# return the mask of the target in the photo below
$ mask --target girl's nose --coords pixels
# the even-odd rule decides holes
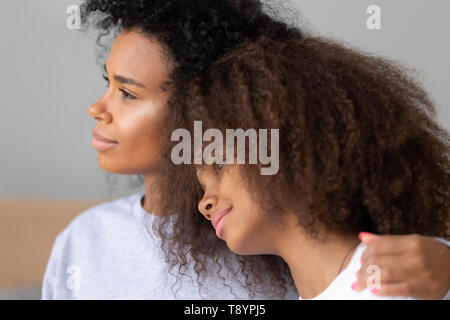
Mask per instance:
[[[199,201],[198,209],[205,217],[206,219],[211,220],[211,216],[213,211],[217,204],[217,197],[213,195],[211,195],[205,194],[200,202]]]

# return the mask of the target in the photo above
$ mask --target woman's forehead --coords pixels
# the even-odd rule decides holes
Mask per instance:
[[[133,78],[138,78],[141,83],[146,83],[150,86],[156,82],[166,81],[169,73],[167,59],[161,44],[156,40],[135,31],[124,31],[118,35],[114,41],[106,64],[109,71],[116,72],[125,73],[124,76],[133,76]]]

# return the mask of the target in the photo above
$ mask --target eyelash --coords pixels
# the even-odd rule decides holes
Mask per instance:
[[[214,164],[214,168],[217,173],[218,173],[224,168],[225,164],[226,163],[221,163],[223,164]]]
[[[138,98],[123,89],[119,89],[119,90],[122,94],[122,99],[125,100],[134,100]],[[107,84],[108,89],[109,87],[110,82],[108,77],[104,75],[103,76],[104,80],[108,83]]]
[[[223,169],[226,163],[225,162],[221,164],[218,164],[214,163],[213,166],[213,170],[217,173],[215,174],[220,174],[222,169]],[[200,185],[200,186],[202,193],[202,197],[205,193],[205,191],[203,187],[203,186]]]

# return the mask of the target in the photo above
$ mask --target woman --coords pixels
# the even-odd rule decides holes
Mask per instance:
[[[167,104],[171,97],[183,95],[183,83],[205,69],[213,61],[244,39],[254,40],[257,36],[263,34],[280,39],[291,33],[300,33],[269,17],[261,11],[259,1],[165,1],[86,1],[84,8],[84,21],[95,12],[102,11],[99,21],[95,24],[101,31],[101,36],[119,28],[120,33],[115,39],[105,69],[105,75],[108,85],[105,95],[89,108],[89,115],[96,120],[93,145],[98,151],[98,161],[101,168],[107,172],[132,175],[138,174],[143,177],[146,185],[146,194],[137,194],[91,208],[76,218],[56,239],[44,278],[43,299],[166,299],[179,298],[190,299],[207,298],[214,299],[247,298],[247,291],[241,289],[241,283],[245,281],[245,275],[233,278],[225,270],[202,280],[205,291],[199,292],[199,286],[189,280],[196,274],[194,269],[177,270],[174,276],[166,274],[171,270],[164,261],[169,251],[161,251],[158,235],[148,233],[141,219],[159,220],[156,215],[149,214],[151,187],[158,170],[157,160],[164,131],[163,122],[168,111]],[[435,240],[424,250],[412,250],[411,255],[421,257],[426,252],[439,252],[441,244]],[[431,275],[431,283],[441,283],[440,273],[431,268],[426,268]],[[234,255],[224,250],[224,255],[234,267],[237,263]],[[444,294],[434,288],[431,292],[439,298]],[[183,254],[189,265],[196,258]],[[223,284],[217,281],[218,277],[224,280]],[[183,270],[187,274],[187,278],[182,275]],[[294,297],[288,293],[285,298]],[[196,206],[194,201],[189,206]]]
[[[199,217],[187,212],[180,216],[186,226],[198,225],[197,229],[184,228],[204,242],[203,259],[215,258],[214,246],[221,246],[221,240],[205,240],[214,229],[218,238],[224,240],[229,249],[239,255],[271,255],[267,262],[271,278],[280,280],[280,287],[291,276],[301,298],[326,298],[370,299],[382,295],[392,295],[392,289],[405,286],[385,279],[393,276],[393,263],[386,269],[384,259],[365,259],[387,283],[377,278],[374,286],[356,294],[355,280],[366,245],[360,243],[358,233],[365,231],[382,234],[400,234],[413,233],[429,236],[448,237],[448,222],[450,179],[449,133],[436,124],[434,107],[424,89],[394,63],[367,55],[325,39],[293,36],[285,41],[276,41],[263,37],[257,41],[244,44],[212,65],[208,72],[197,77],[187,89],[188,95],[180,104],[174,104],[171,128],[189,128],[191,136],[196,135],[194,121],[201,120],[203,130],[212,129],[224,134],[230,129],[243,129],[244,133],[256,129],[279,130],[279,139],[267,142],[268,153],[279,151],[279,171],[273,175],[262,175],[263,163],[249,164],[251,149],[246,149],[245,165],[230,164],[228,154],[231,150],[236,158],[236,147],[226,148],[222,145],[203,150],[203,157],[211,156],[217,164],[198,166],[196,174],[203,191],[198,209],[211,224],[198,221]],[[163,195],[184,188],[183,182],[192,167],[183,168],[182,179],[176,178],[178,168],[170,164],[165,174],[171,174],[162,191],[162,202],[174,208],[173,202],[184,203],[195,194],[168,201]],[[171,144],[166,152],[167,165],[174,149]],[[255,267],[256,276],[268,275]],[[404,291],[404,296],[411,296],[411,292]],[[172,242],[180,242],[179,235]]]

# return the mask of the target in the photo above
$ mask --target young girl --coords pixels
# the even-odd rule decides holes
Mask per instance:
[[[212,156],[217,164],[197,166],[196,174],[203,191],[197,210],[212,224],[201,222],[187,211],[181,218],[186,226],[198,225],[196,230],[185,228],[185,233],[193,233],[203,244],[203,258],[215,257],[214,248],[223,240],[231,251],[239,255],[270,255],[265,271],[282,286],[290,274],[301,299],[372,299],[392,295],[393,288],[400,289],[405,297],[413,295],[412,285],[394,281],[396,258],[379,256],[362,259],[366,245],[360,242],[358,234],[363,231],[381,234],[398,234],[413,233],[429,236],[448,237],[448,222],[450,179],[449,134],[436,123],[434,107],[424,89],[393,62],[373,57],[325,39],[295,36],[280,42],[263,37],[255,42],[245,44],[213,64],[209,72],[197,77],[187,88],[188,95],[183,102],[172,108],[178,117],[172,116],[172,128],[189,128],[191,136],[198,134],[193,127],[194,121],[201,120],[203,131],[214,129],[228,138],[227,129],[241,129],[247,133],[254,129],[279,130],[279,139],[271,136],[266,145],[272,155],[279,153],[279,170],[273,175],[261,175],[264,163],[249,164],[250,145],[245,150],[246,165],[230,164],[228,153],[233,150],[234,158],[241,149],[226,148],[222,145],[204,152],[203,157]],[[170,164],[167,169],[171,175],[161,195],[177,192],[187,184],[176,176],[178,168]],[[356,293],[358,272],[372,275],[367,289]],[[188,195],[169,200],[173,202],[186,203]],[[206,239],[213,229],[219,240]],[[263,278],[264,270],[256,268],[254,274]],[[186,177],[191,167],[187,167],[180,177]],[[166,152],[166,158],[173,150],[171,144]],[[410,259],[411,266],[418,264],[418,260]],[[362,263],[367,267],[359,271]]]
[[[219,299],[248,298],[248,292],[242,289],[246,273],[232,274],[225,270],[200,279],[204,290],[200,293],[198,284],[190,280],[197,274],[194,268],[183,269],[183,261],[168,265],[165,260],[173,257],[169,249],[161,250],[160,244],[165,244],[165,239],[152,232],[142,219],[158,221],[160,217],[149,213],[152,185],[159,169],[157,160],[161,151],[160,143],[165,136],[164,120],[169,110],[167,104],[172,95],[183,93],[183,82],[205,69],[210,63],[244,39],[254,39],[256,35],[264,34],[280,39],[291,32],[286,25],[270,18],[261,11],[260,1],[161,1],[116,1],[109,3],[93,0],[85,2],[84,19],[95,12],[102,11],[98,25],[102,35],[114,31],[117,26],[121,32],[115,39],[105,66],[105,78],[109,84],[105,94],[89,108],[90,117],[97,120],[94,130],[93,146],[98,152],[98,163],[103,170],[112,173],[142,176],[146,184],[146,193],[140,193],[96,206],[82,213],[59,234],[54,244],[43,282],[43,299],[198,299],[202,298]],[[442,270],[428,263],[422,273],[421,287],[417,295],[427,294],[437,298],[445,296],[439,286],[442,282]],[[407,250],[412,257],[420,258],[429,253],[436,259],[443,245],[437,241],[429,242],[422,236],[418,241],[424,246]],[[240,265],[235,255],[224,249],[222,254],[233,268]],[[195,266],[195,258],[179,250],[189,266]],[[409,265],[409,260],[395,252],[400,265]],[[265,298],[270,290],[268,284],[258,297]],[[284,298],[295,298],[295,291],[289,289]],[[194,200],[184,207],[197,206]],[[180,267],[171,275],[171,267]],[[389,240],[381,239],[381,243],[389,244]],[[398,273],[412,279],[407,273]]]

